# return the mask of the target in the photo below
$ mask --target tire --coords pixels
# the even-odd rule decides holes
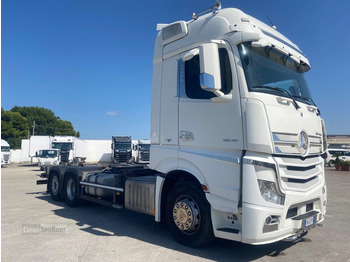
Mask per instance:
[[[335,165],[335,164],[334,160],[330,160],[328,163],[329,167],[334,167]]]
[[[76,176],[72,174],[68,174],[66,177],[64,187],[64,197],[66,202],[68,206],[72,207],[76,207],[81,205],[82,204],[82,200],[79,197],[79,189],[80,191],[79,183]]]
[[[62,195],[61,190],[62,184],[60,180],[59,175],[56,173],[52,173],[49,180],[49,188],[51,197],[54,201],[58,201],[62,200]]]
[[[169,229],[178,241],[184,245],[191,247],[200,247],[209,244],[215,237],[213,233],[210,208],[210,205],[206,199],[203,191],[197,187],[191,182],[181,182],[176,184],[171,190],[166,203],[166,221]]]

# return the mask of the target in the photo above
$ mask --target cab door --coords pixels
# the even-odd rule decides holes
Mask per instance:
[[[205,59],[195,49],[180,55],[179,64],[179,128],[178,132],[179,140],[179,167],[190,169],[192,168],[197,170],[207,183],[210,193],[233,201],[238,205],[240,192],[240,170],[239,161],[243,146],[242,118],[238,84],[232,50],[230,49],[229,45],[222,41],[217,50],[219,52],[221,85],[220,92],[233,98],[223,100],[216,100],[217,95],[202,88],[200,83],[201,59]]]

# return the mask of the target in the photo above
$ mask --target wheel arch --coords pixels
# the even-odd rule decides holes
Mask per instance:
[[[199,180],[197,176],[185,170],[178,169],[176,170],[170,171],[170,172],[166,174],[164,183],[162,187],[161,198],[161,221],[165,221],[166,208],[167,198],[169,195],[170,190],[174,187],[175,184],[179,182],[183,182],[187,181],[193,183],[198,189],[203,190],[201,181]]]

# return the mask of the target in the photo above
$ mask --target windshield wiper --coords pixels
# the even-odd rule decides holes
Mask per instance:
[[[284,89],[278,87],[266,86],[252,86],[252,88],[260,88],[271,89],[278,92],[285,94],[288,98],[292,99],[293,102],[292,103],[297,111],[300,107],[301,108],[298,104],[295,99],[289,92]]]
[[[305,100],[312,103],[313,106],[317,106],[316,105],[312,99],[307,97],[301,96],[292,95],[294,98],[299,99]]]
[[[294,98],[299,99],[297,98],[305,100],[309,102],[314,106],[317,108],[316,113],[318,115],[322,114],[321,113],[314,101],[310,98],[302,96],[295,96],[293,95]]]

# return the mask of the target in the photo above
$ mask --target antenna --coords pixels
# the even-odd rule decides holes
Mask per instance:
[[[277,28],[272,22],[268,15],[266,14],[267,17],[270,23],[272,28],[276,30]]]
[[[200,15],[210,10],[212,10],[214,14],[215,10],[220,10],[221,8],[221,3],[220,1],[216,1],[215,5],[203,11],[198,13],[194,13],[192,14],[192,18],[193,20],[197,20],[199,15]]]

